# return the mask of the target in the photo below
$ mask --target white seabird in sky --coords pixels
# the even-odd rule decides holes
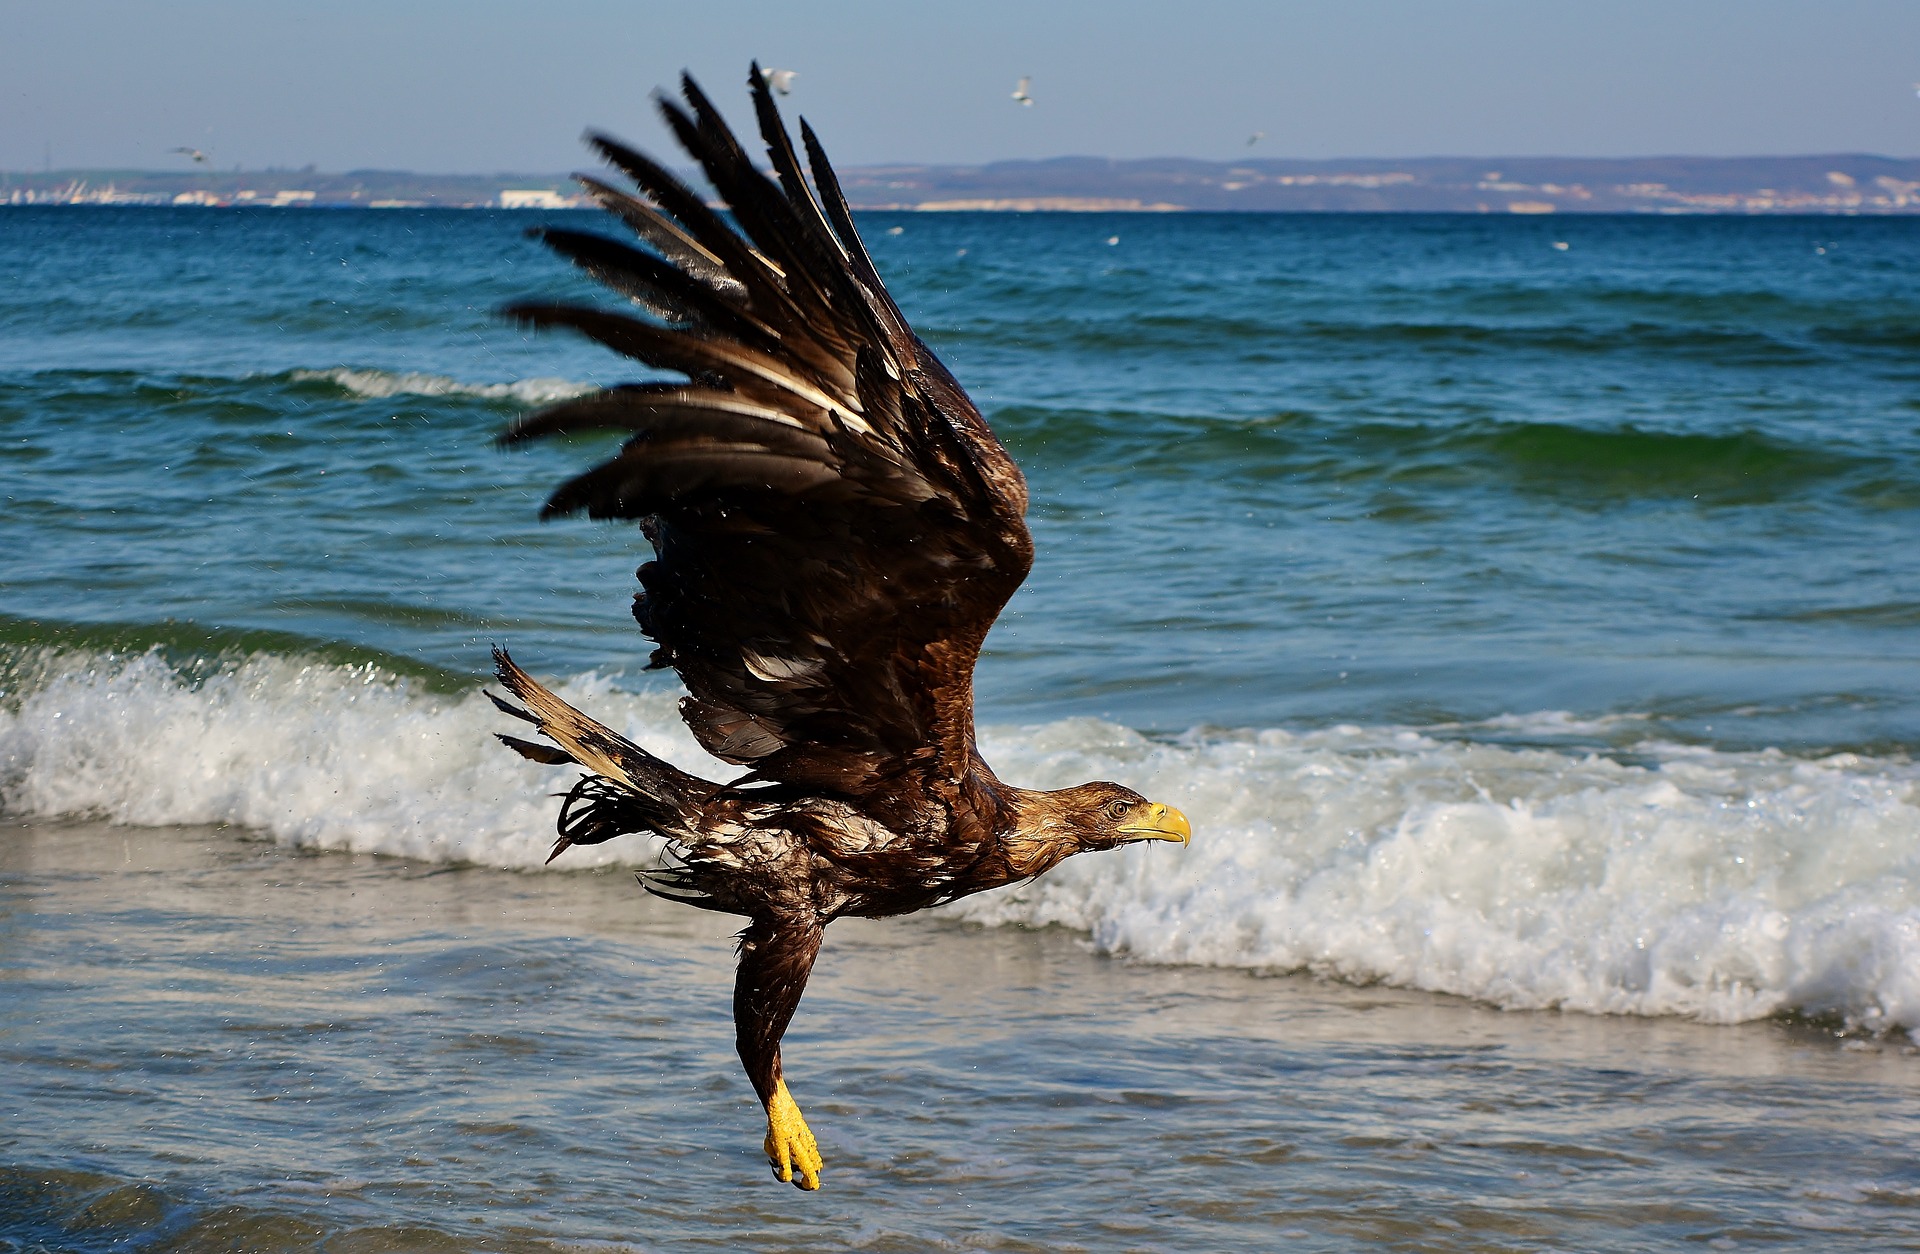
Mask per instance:
[[[200,149],[182,146],[171,149],[171,153],[186,155],[194,162],[200,164],[207,164],[209,160],[208,154]]]
[[[790,94],[793,79],[797,76],[797,71],[775,68],[766,68],[761,70],[761,77],[776,91],[782,95]]]
[[[1021,76],[1011,98],[1026,107],[1031,107],[1034,102],[1029,93],[1029,89],[1031,80],[1030,76]]]

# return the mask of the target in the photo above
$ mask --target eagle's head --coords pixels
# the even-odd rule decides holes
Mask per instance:
[[[1176,808],[1153,802],[1123,785],[1101,781],[1049,792],[1022,792],[1016,804],[1017,824],[1003,839],[1010,861],[1022,877],[1040,874],[1073,854],[1110,849],[1144,841],[1190,842],[1192,828],[1186,816]]]
[[[1192,831],[1187,817],[1177,808],[1151,802],[1131,789],[1111,782],[1095,782],[1049,794],[1065,803],[1063,816],[1079,846],[1077,852],[1103,850],[1142,841],[1161,840],[1189,844]]]

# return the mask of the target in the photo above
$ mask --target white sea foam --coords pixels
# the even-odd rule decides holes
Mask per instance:
[[[1046,787],[1112,777],[1189,811],[1197,834],[1188,850],[1158,844],[1072,860],[1036,883],[956,903],[949,912],[982,923],[1062,924],[1088,931],[1100,948],[1147,961],[1298,971],[1469,995],[1502,1005],[1741,1021],[1785,1011],[1836,1015],[1863,1029],[1920,1028],[1920,769],[1903,759],[1723,752],[1647,741],[1630,764],[1582,753],[1441,739],[1429,729],[1366,728],[1197,735],[1168,744],[1098,720],[1074,720],[1035,727],[986,729],[982,748],[1010,782]],[[0,805],[18,815],[94,814],[127,824],[234,823],[290,843],[519,868],[539,867],[552,837],[553,791],[571,776],[512,758],[489,737],[506,722],[479,694],[431,696],[368,670],[262,656],[192,686],[154,656],[114,660],[70,656],[0,704]],[[622,693],[600,678],[578,677],[560,691],[621,730],[695,770],[703,764],[666,693]],[[638,840],[569,852],[563,866],[647,862],[654,850]],[[1549,714],[1531,725],[1564,730],[1575,721]]]
[[[1109,725],[1069,724],[984,737],[986,755],[1020,781],[1054,787],[1091,775],[1112,775],[1190,811],[1197,835],[1188,851],[1140,846],[1115,857],[1074,859],[1036,883],[951,907],[980,922],[1058,923],[1089,930],[1102,948],[1154,961],[1316,972],[1479,997],[1508,1007],[1687,1015],[1727,1023],[1788,1011],[1835,1015],[1867,1028],[1920,1027],[1920,772],[1910,762],[1840,755],[1819,760],[1643,743],[1633,766],[1599,756],[1445,741],[1416,730],[1343,728],[1297,735],[1275,730],[1162,745]]]
[[[571,782],[571,776],[515,758],[490,733],[518,730],[477,691],[456,697],[427,695],[376,670],[262,655],[190,686],[155,654],[120,659],[74,658],[37,681],[0,711],[0,809],[30,816],[84,814],[135,825],[226,823],[256,829],[288,844],[517,868],[540,866],[552,841],[554,802],[547,794]],[[615,693],[605,681],[587,675],[558,689],[668,757],[702,756],[676,719],[671,695]],[[579,849],[566,859],[571,867],[646,860],[651,851],[643,841]]]
[[[551,403],[588,393],[595,389],[590,385],[555,377],[532,378],[505,383],[469,383],[443,375],[415,372],[397,373],[374,369],[337,367],[329,370],[294,370],[289,377],[296,381],[319,381],[330,382],[355,395],[368,398],[383,398],[406,394],[428,396],[471,396],[490,399],[508,399],[531,404]]]

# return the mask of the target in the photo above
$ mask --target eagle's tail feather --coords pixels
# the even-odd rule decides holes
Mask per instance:
[[[509,735],[496,733],[496,738],[523,758],[548,765],[578,764],[576,759],[564,750],[523,740]],[[496,704],[506,705],[496,699]]]
[[[690,812],[714,791],[714,786],[667,763],[572,707],[519,668],[503,648],[493,650],[497,677],[525,708],[488,693],[490,700],[505,713],[535,725],[557,748],[501,734],[497,738],[525,758],[552,765],[577,764],[592,772],[568,791],[557,822],[559,837],[548,861],[572,845],[598,844],[625,833],[652,831],[672,839],[691,836]]]

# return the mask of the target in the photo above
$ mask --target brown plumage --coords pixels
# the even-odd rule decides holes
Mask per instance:
[[[769,1117],[767,1152],[778,1178],[818,1188],[819,1155],[782,1079],[780,1041],[831,920],[903,914],[1041,874],[1071,854],[1152,839],[1186,841],[1186,818],[1114,783],[1040,793],[1001,783],[975,749],[971,675],[986,632],[1032,565],[1023,476],[957,383],[905,323],[862,245],[825,155],[803,121],[810,185],[757,65],[748,79],[774,177],[758,171],[697,85],[683,77],[685,107],[663,98],[660,111],[733,214],[731,225],[657,163],[602,135],[590,141],[641,193],[583,177],[585,188],[652,251],[583,232],[544,230],[544,242],[630,301],[641,315],[565,304],[523,303],[507,311],[530,328],[566,327],[685,381],[620,386],[524,416],[501,437],[507,443],[598,428],[631,433],[616,456],[559,486],[542,512],[638,520],[657,557],[640,568],[634,615],[656,647],[650,665],[676,669],[688,691],[681,714],[706,750],[748,772],[724,786],[674,768],[567,705],[496,650],[498,677],[526,708],[495,699],[558,746],[500,737],[531,760],[587,768],[561,807],[554,853],[638,831],[665,837],[668,859],[642,881],[661,896],[747,917],[734,1002],[739,1054]]]

